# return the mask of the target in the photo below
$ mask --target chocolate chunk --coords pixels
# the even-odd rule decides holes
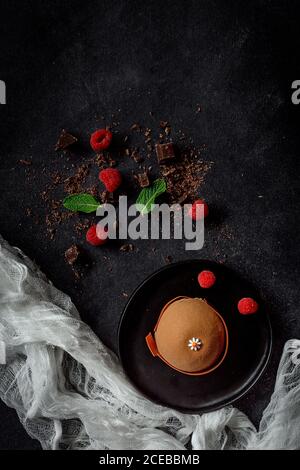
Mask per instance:
[[[120,251],[125,252],[131,252],[135,249],[134,248],[133,244],[129,243],[130,244],[125,244],[120,247]]]
[[[155,147],[158,160],[158,162],[161,162],[175,158],[174,148],[172,143],[165,143],[163,144],[156,144]]]
[[[107,165],[107,161],[103,153],[100,153],[96,155],[94,159],[95,163],[100,167],[98,168],[102,168],[106,163]]]
[[[59,138],[55,146],[55,150],[64,150],[76,142],[77,142],[77,138],[70,134],[65,130],[63,129]]]
[[[65,255],[65,259],[68,264],[72,265],[77,261],[80,254],[80,251],[78,246],[74,244],[72,246],[66,250]]]
[[[146,172],[142,173],[137,175],[138,182],[141,188],[144,188],[149,186],[150,184],[148,176]]]

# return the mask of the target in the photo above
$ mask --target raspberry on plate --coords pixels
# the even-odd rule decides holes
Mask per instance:
[[[198,280],[200,287],[204,288],[208,288],[212,287],[215,283],[216,282],[216,278],[213,272],[208,270],[204,270],[200,272],[198,276]]]
[[[111,142],[112,138],[112,133],[107,129],[101,129],[97,130],[91,135],[90,140],[90,144],[92,148],[95,152],[98,152],[104,150],[108,148]]]
[[[258,305],[256,301],[253,299],[249,297],[247,298],[242,298],[238,303],[238,312],[244,315],[252,314],[256,313],[258,309]]]

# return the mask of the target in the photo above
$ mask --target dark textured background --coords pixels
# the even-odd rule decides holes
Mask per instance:
[[[147,1],[20,1],[2,0],[1,5],[0,79],[6,80],[8,104],[0,107],[1,234],[12,244],[17,245],[36,261],[57,287],[70,294],[84,319],[107,345],[116,350],[118,320],[126,300],[121,292],[130,293],[143,278],[165,263],[164,256],[171,255],[174,261],[194,257],[195,253],[184,251],[183,242],[138,242],[134,253],[120,253],[113,244],[97,251],[87,248],[94,265],[78,284],[63,259],[65,249],[79,238],[70,225],[60,229],[52,242],[46,237],[44,224],[45,206],[39,195],[49,181],[49,173],[64,166],[65,156],[54,153],[53,146],[61,129],[66,128],[80,137],[82,148],[73,158],[76,166],[92,155],[87,142],[89,134],[99,126],[99,116],[105,116],[106,125],[111,123],[113,113],[118,113],[120,135],[125,135],[131,124],[137,122],[154,128],[161,119],[168,119],[175,130],[182,129],[200,146],[205,142],[207,149],[203,157],[214,164],[201,189],[201,195],[208,199],[212,215],[207,225],[205,246],[196,256],[225,262],[259,287],[262,296],[268,304],[274,330],[274,352],[268,369],[253,389],[236,405],[257,423],[270,397],[284,340],[299,335],[300,321],[298,306],[299,270],[299,149],[298,144],[300,108],[291,104],[291,82],[299,77],[299,54],[297,49],[299,8],[296,1]],[[16,413],[0,403],[0,448],[39,448],[38,443],[30,439],[19,424]],[[25,168],[17,160],[32,158],[36,179],[27,181]],[[24,212],[30,206],[41,221],[38,226]],[[128,170],[125,161],[119,165],[125,175]],[[198,103],[203,112],[196,114]]]

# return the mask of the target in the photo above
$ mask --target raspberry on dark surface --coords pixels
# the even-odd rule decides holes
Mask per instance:
[[[207,204],[204,200],[200,199],[194,202],[188,213],[189,215],[194,221],[199,220],[202,218],[206,218],[207,217],[209,213],[209,209]],[[203,206],[203,215],[199,213],[198,214],[199,209],[197,210],[198,207],[200,207]]]
[[[112,132],[107,129],[101,129],[97,130],[91,135],[90,140],[90,144],[93,150],[96,152],[107,149],[110,145],[112,140]]]
[[[98,246],[102,245],[106,243],[108,239],[108,235],[107,232],[104,227],[102,227],[99,223],[98,225],[94,224],[88,230],[86,234],[86,241],[90,244],[94,246]]]
[[[108,168],[101,171],[100,170],[99,177],[100,181],[105,185],[107,191],[111,193],[117,190],[121,184],[122,182],[122,177],[120,171],[114,168]]]

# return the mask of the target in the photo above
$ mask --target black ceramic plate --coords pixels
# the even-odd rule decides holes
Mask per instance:
[[[233,402],[249,390],[257,380],[266,366],[270,355],[272,338],[270,321],[264,307],[253,288],[226,267],[209,261],[193,260],[168,265],[147,278],[135,291],[130,298],[123,312],[119,327],[119,357],[129,378],[142,393],[154,401],[184,412],[194,413],[211,411]],[[218,310],[226,322],[229,334],[229,351],[221,366],[211,373],[203,376],[190,376],[179,373],[169,367],[158,358],[152,356],[145,342],[145,336],[152,331],[162,308],[167,302],[177,296],[203,297]],[[260,305],[259,312],[253,315],[240,315],[237,309],[238,300],[247,296],[256,298]],[[201,289],[197,281],[197,274],[204,269],[211,269],[218,279],[212,289]]]

